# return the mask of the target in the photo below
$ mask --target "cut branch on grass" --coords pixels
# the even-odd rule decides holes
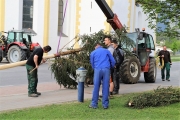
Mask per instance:
[[[148,93],[143,93],[137,96],[134,96],[132,99],[131,97],[127,103],[127,106],[134,108],[140,109],[148,107],[152,107],[163,106],[175,103],[180,102],[180,88],[174,88],[170,86],[171,87],[164,88],[166,87],[162,88],[159,87],[152,92]]]

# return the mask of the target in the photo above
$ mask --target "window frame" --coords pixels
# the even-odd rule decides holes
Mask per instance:
[[[59,37],[61,31],[62,33],[63,30],[63,26],[62,21],[63,23],[63,16],[64,18],[63,13],[63,9],[64,5],[63,0],[59,0],[58,3],[58,25],[57,34]]]
[[[148,35],[151,46],[151,50],[155,50],[155,46],[153,37],[151,36],[153,35],[148,34],[150,35]]]
[[[33,24],[33,14],[34,0],[23,0],[23,6],[21,7],[23,7],[22,11],[23,9],[22,14],[22,28],[25,28],[23,29],[27,28],[31,28],[32,30]],[[29,2],[32,3],[28,5],[27,3]],[[29,13],[29,14],[26,13],[30,12]]]

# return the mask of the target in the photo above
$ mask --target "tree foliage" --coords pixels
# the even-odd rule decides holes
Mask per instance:
[[[108,35],[112,37],[117,39],[121,45],[121,46],[125,45],[129,48],[133,47],[134,43],[133,41],[126,37],[125,33],[122,33],[124,32],[118,30],[116,33],[105,33],[102,31],[100,31],[96,33],[88,35],[86,34],[79,36],[79,42],[82,49],[82,51],[64,56],[59,57],[54,59],[52,66],[51,64],[51,69],[52,73],[58,84],[68,88],[76,88],[77,84],[76,79],[76,69],[77,69],[82,66],[88,71],[86,78],[86,80],[90,80],[92,83],[93,74],[93,70],[90,64],[90,53],[94,50],[95,44],[95,43],[99,42],[102,43],[102,46],[105,47],[103,43],[103,39],[105,35]],[[129,49],[123,49],[126,51],[126,55],[130,55]],[[74,45],[67,49],[70,50],[74,48],[74,47]]]
[[[179,49],[180,51],[180,40],[178,40],[174,38],[175,39],[167,40],[166,39],[165,45],[172,50],[174,55],[175,55],[175,54]]]
[[[136,5],[138,5],[140,4],[143,9],[144,13],[148,15],[149,26],[153,29],[155,29],[157,32],[158,33],[162,32],[161,28],[157,28],[157,23],[162,23],[167,26],[166,27],[163,31],[164,32],[166,36],[176,37],[180,37],[180,0],[136,0]],[[157,22],[152,22],[155,21]],[[174,24],[173,26],[171,25]]]

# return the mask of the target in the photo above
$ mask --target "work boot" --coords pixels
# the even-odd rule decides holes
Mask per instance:
[[[39,92],[37,92],[34,94],[41,95],[41,93]]]
[[[96,107],[95,107],[91,105],[90,105],[87,107],[94,109],[98,108]]]
[[[113,95],[109,95],[109,99],[113,99],[115,97]]]
[[[28,94],[28,97],[38,97],[38,95],[34,93],[30,94]]]
[[[108,109],[108,107],[103,107],[104,109]]]
[[[113,95],[115,95],[119,94],[119,91],[113,91]]]
[[[99,98],[102,98],[104,96],[100,95],[99,94]]]
[[[113,92],[110,92],[109,95],[109,99],[115,98],[113,96]]]

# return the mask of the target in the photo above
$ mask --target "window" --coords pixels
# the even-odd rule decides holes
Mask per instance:
[[[23,35],[20,31],[19,34],[17,31],[15,40],[18,42],[22,42],[22,39]]]
[[[14,41],[14,33],[13,32],[9,32],[8,35],[8,41],[6,42],[10,43]]]
[[[149,36],[151,47],[152,50],[155,50],[155,46],[154,43],[153,38],[150,34]]]
[[[151,47],[150,38],[148,37],[146,37],[146,44],[147,46],[146,47],[150,49],[151,49]],[[149,36],[149,35],[148,34],[148,36]]]
[[[25,28],[31,28],[32,30],[33,22],[33,0],[23,0],[23,23],[22,27]]]
[[[59,36],[61,31],[62,33],[62,29],[63,25],[62,26],[63,22],[63,0],[59,0],[58,9],[58,34]]]

